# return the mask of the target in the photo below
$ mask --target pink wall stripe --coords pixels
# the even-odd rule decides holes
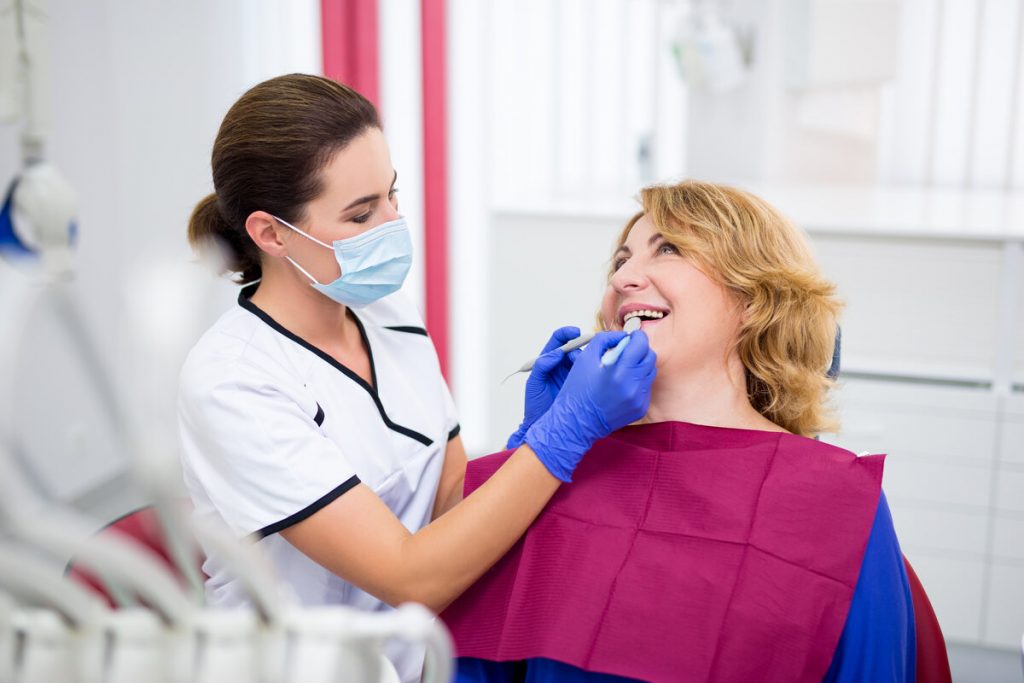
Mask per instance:
[[[421,0],[423,123],[424,193],[425,215],[426,325],[437,350],[442,372],[448,378],[449,363],[448,226],[448,185],[446,85],[446,0]]]
[[[378,0],[321,0],[321,26],[324,75],[354,88],[380,108],[378,16]]]

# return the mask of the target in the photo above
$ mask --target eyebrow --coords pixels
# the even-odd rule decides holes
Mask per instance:
[[[659,233],[656,233],[650,237],[648,241],[648,246],[654,246],[657,242],[661,241],[665,241],[664,236]],[[621,245],[616,251],[613,257],[618,255],[623,252],[627,253],[631,253],[631,249],[625,245]]]
[[[372,194],[359,198],[352,202],[342,210],[342,213],[362,204],[377,200],[380,198],[381,194]],[[393,188],[397,180],[397,171],[395,171],[391,185]]]

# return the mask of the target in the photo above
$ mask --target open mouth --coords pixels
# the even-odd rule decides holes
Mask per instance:
[[[669,314],[668,312],[654,309],[636,309],[628,312],[624,314],[621,321],[623,325],[632,318],[637,318],[641,320],[642,327],[646,323],[658,321],[664,318]]]

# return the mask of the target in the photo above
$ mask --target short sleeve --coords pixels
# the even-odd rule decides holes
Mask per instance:
[[[186,367],[182,374],[178,410],[183,465],[188,486],[202,486],[204,495],[230,528],[240,535],[270,536],[308,517],[359,483],[353,468],[336,444],[319,431],[318,419],[323,420],[320,407],[299,389],[233,361],[212,370],[210,363],[203,369]]]

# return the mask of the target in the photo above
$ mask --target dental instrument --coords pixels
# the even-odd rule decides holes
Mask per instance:
[[[615,364],[622,352],[628,344],[631,338],[632,333],[639,329],[642,323],[639,317],[633,317],[626,321],[623,329],[628,333],[615,347],[606,351],[602,356],[601,361],[601,365],[605,367]]]
[[[566,353],[581,348],[591,341],[596,333],[586,333],[560,346],[557,350]],[[524,373],[531,371],[539,356],[524,363],[519,369],[512,373],[509,377],[515,374]]]
[[[596,333],[586,333],[558,347],[559,351],[566,353],[583,347],[593,339]],[[602,358],[602,366],[614,364],[629,338],[627,335],[616,347],[607,351]],[[628,335],[640,328],[642,322],[637,316],[626,321],[623,329]],[[530,372],[539,356],[525,363],[517,370],[506,377],[503,382],[516,374]]]

